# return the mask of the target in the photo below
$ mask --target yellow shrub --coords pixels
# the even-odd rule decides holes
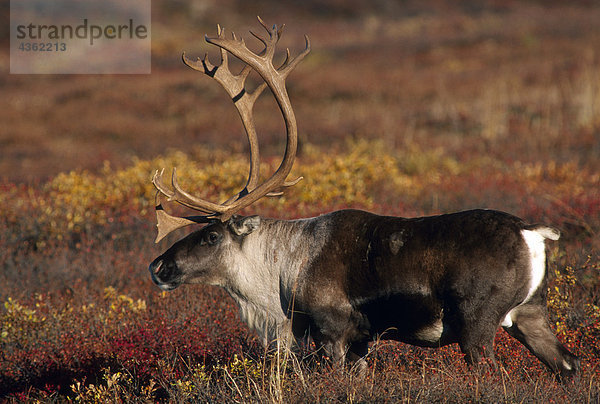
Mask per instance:
[[[574,270],[571,266],[566,266],[563,271],[555,269],[554,273],[555,275],[554,286],[549,289],[547,299],[548,308],[556,315],[557,319],[555,325],[557,334],[565,341],[569,340],[571,334],[568,329],[567,320],[571,309],[570,304],[572,300],[571,296],[573,287],[576,282],[576,278]]]
[[[515,163],[511,165],[486,157],[460,162],[448,156],[440,149],[424,150],[414,144],[407,145],[401,150],[390,149],[381,141],[358,140],[349,142],[337,151],[306,145],[302,154],[297,158],[290,180],[302,174],[304,181],[287,190],[284,198],[268,198],[258,203],[271,211],[284,212],[287,200],[298,202],[298,206],[358,206],[371,207],[386,195],[401,195],[405,198],[420,198],[443,184],[447,188],[453,180],[463,175],[500,176],[516,181],[530,194],[552,195],[556,199],[576,196],[598,186],[600,175],[580,170],[573,163]],[[156,170],[165,168],[165,181],[169,181],[172,168],[177,166],[180,185],[191,193],[212,201],[222,202],[243,188],[248,174],[248,157],[245,153],[200,149],[187,154],[178,151],[150,160],[134,159],[129,167],[114,170],[107,162],[98,174],[87,171],[74,171],[57,175],[39,190],[30,187],[27,192],[11,189],[7,192],[16,200],[7,205],[0,204],[7,218],[18,217],[22,204],[30,203],[39,216],[36,221],[44,233],[60,239],[68,234],[112,222],[124,212],[135,215],[148,215],[154,206],[156,191],[149,180]],[[280,162],[279,158],[263,160],[260,177],[265,178],[276,169]],[[28,202],[19,196],[27,193]]]

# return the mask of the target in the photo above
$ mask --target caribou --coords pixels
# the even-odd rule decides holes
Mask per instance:
[[[172,231],[198,222],[206,225],[176,242],[149,265],[152,281],[163,290],[172,290],[183,284],[201,283],[223,287],[239,306],[242,319],[259,334],[265,344],[283,341],[285,346],[295,339],[309,338],[336,363],[350,363],[364,370],[369,343],[376,339],[390,339],[425,347],[437,347],[458,342],[468,364],[491,363],[495,365],[493,343],[499,326],[518,340],[552,371],[564,377],[577,373],[580,361],[562,345],[550,329],[547,318],[547,259],[544,240],[558,240],[559,230],[540,224],[531,224],[504,212],[480,209],[427,217],[407,218],[380,215],[358,210],[341,210],[306,219],[283,220],[238,215],[239,211],[266,196],[277,196],[303,178],[287,181],[296,155],[298,132],[295,118],[284,80],[312,48],[306,35],[304,50],[292,58],[288,49],[282,66],[274,67],[273,58],[283,27],[269,27],[259,18],[267,36],[253,35],[265,45],[260,53],[254,53],[234,34],[228,39],[219,25],[215,37],[205,37],[206,41],[220,49],[221,63],[213,66],[207,55],[194,61],[182,55],[186,65],[215,79],[229,94],[240,116],[249,141],[250,171],[245,187],[224,203],[213,203],[193,195],[179,186],[174,168],[169,185],[163,180],[164,170],[157,171],[152,180],[157,190],[157,242]],[[284,156],[278,169],[260,184],[258,142],[253,117],[254,102],[267,86],[277,102],[285,124],[287,140]],[[179,217],[168,214],[160,201],[161,197],[200,212],[197,216]],[[239,75],[232,74],[228,64],[229,53],[245,64]],[[246,79],[253,70],[263,81],[252,91],[246,90]]]

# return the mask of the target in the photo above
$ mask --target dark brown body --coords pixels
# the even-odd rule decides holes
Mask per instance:
[[[181,283],[202,282],[223,286],[240,305],[242,317],[267,340],[279,337],[284,327],[291,327],[296,338],[308,336],[336,359],[342,361],[347,357],[363,366],[369,342],[376,338],[387,338],[427,347],[459,343],[469,363],[477,363],[483,355],[493,360],[493,341],[498,327],[502,326],[554,371],[568,376],[578,369],[578,360],[559,343],[547,324],[544,238],[558,239],[558,232],[545,226],[528,225],[518,218],[498,211],[476,210],[438,216],[410,219],[381,216],[357,210],[344,210],[313,218],[294,221],[275,221],[256,217],[234,218],[226,223],[214,223],[180,241],[152,263],[150,268],[154,281],[164,289],[172,289]]]

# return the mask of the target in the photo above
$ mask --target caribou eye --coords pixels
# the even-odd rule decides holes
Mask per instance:
[[[216,232],[210,232],[207,236],[207,243],[210,245],[214,245],[218,243],[220,241],[221,237],[220,233]]]

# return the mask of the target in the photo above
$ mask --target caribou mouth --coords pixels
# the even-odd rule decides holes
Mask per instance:
[[[170,291],[176,289],[179,285],[180,284],[176,284],[160,283],[155,281],[155,282],[160,289],[164,291]]]

